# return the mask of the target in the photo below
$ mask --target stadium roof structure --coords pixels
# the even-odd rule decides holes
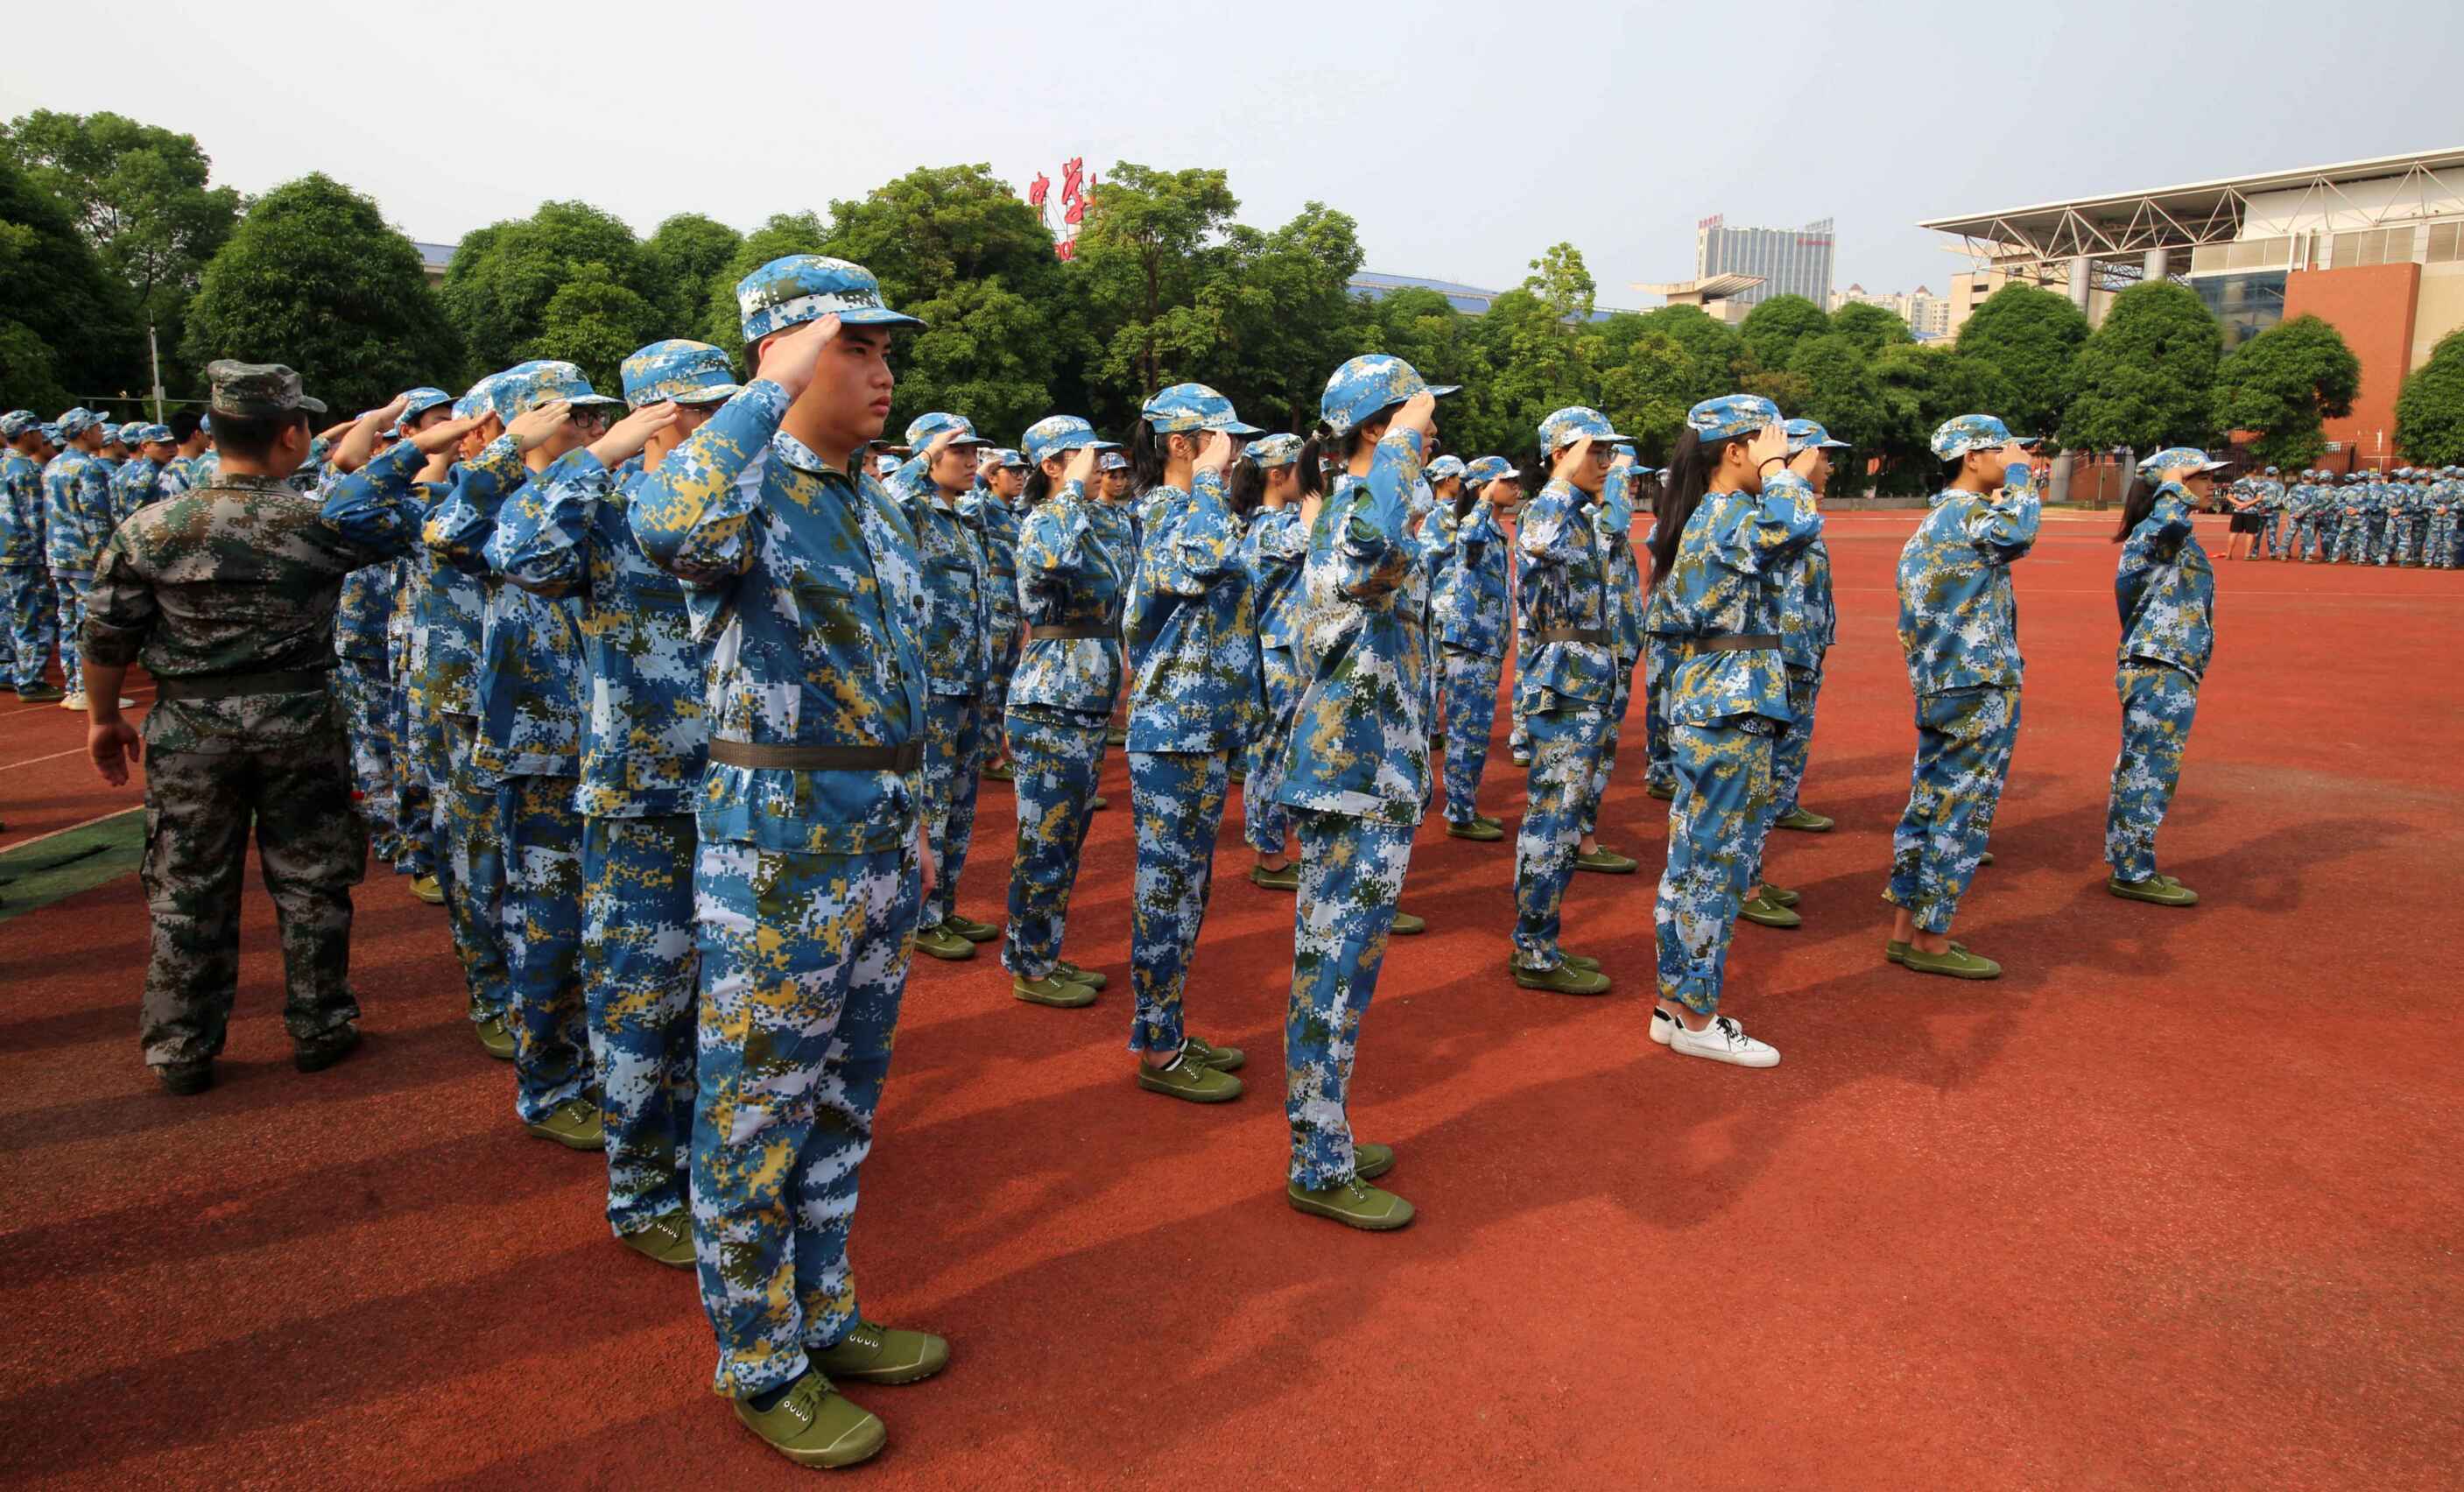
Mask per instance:
[[[1629,287],[1639,293],[1660,295],[1673,304],[1693,304],[1730,297],[1762,283],[1764,277],[1736,274],[1725,274],[1678,282],[1636,284]]]
[[[2453,197],[2464,185],[2464,147],[2390,156],[1932,219],[1917,226],[1961,237],[1969,255],[1997,269],[2015,270],[2088,257],[2102,274],[2137,278],[2137,260],[2151,251],[2188,249],[2238,238],[2252,196],[2300,191],[2317,200],[2317,210],[2363,224],[2425,215],[2421,206],[2433,196]],[[2374,206],[2353,201],[2345,187],[2393,180],[2396,186]]]

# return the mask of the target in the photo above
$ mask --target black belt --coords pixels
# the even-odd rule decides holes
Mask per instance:
[[[329,669],[317,669],[255,673],[184,677],[157,677],[158,697],[165,700],[222,698],[246,695],[322,692],[327,687]]]
[[[1108,625],[1035,625],[1028,629],[1031,640],[1060,640],[1118,639],[1118,628]]]
[[[1690,640],[1686,646],[1694,652],[1778,649],[1783,640],[1778,634],[1743,634],[1728,636]]]
[[[1610,646],[1610,634],[1606,629],[1565,626],[1551,626],[1537,629],[1533,636],[1536,644],[1577,643],[1602,647]]]
[[[709,743],[709,758],[715,763],[751,769],[779,769],[794,771],[855,771],[906,773],[919,769],[923,757],[920,740],[897,746],[854,746],[762,744],[716,738]]]

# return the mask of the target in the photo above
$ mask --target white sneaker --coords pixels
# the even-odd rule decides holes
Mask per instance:
[[[1734,1018],[1715,1017],[1710,1025],[1699,1032],[1684,1027],[1681,1022],[1671,1022],[1677,1027],[1670,1035],[1668,1043],[1674,1051],[1736,1065],[1760,1068],[1776,1066],[1781,1055],[1771,1045],[1747,1037]]]
[[[1650,1025],[1650,1038],[1654,1042],[1664,1046],[1671,1044],[1673,1031],[1681,1023],[1666,1010],[1655,1005]]]
[[[81,713],[87,710],[87,700],[84,692],[76,692],[65,695],[60,704],[61,709]]]

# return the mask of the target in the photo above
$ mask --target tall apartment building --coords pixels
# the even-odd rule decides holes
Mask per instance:
[[[1708,278],[1727,274],[1751,275],[1762,282],[1733,297],[1738,304],[1749,306],[1776,295],[1797,295],[1826,308],[1831,300],[1835,250],[1834,220],[1826,218],[1798,229],[1728,228],[1720,214],[1698,221],[1697,278]]]
[[[1845,291],[1833,293],[1826,309],[1836,312],[1852,303],[1871,305],[1885,309],[1902,318],[1920,341],[1945,339],[1951,334],[1952,307],[1949,299],[1933,296],[1928,287],[1921,286],[1911,293],[1868,294],[1860,284],[1853,284]]]

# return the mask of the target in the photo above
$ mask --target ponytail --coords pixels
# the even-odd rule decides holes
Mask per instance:
[[[1704,443],[1690,427],[1681,432],[1672,450],[1654,506],[1656,524],[1650,542],[1653,585],[1657,585],[1671,568],[1685,527],[1706,493],[1710,476],[1735,437]]]
[[[1298,459],[1304,493],[1314,491],[1322,494],[1326,490],[1325,473],[1330,465],[1348,464],[1349,449],[1324,421],[1319,421],[1305,438]]]
[[[1163,482],[1169,437],[1159,437],[1148,421],[1141,417],[1133,423],[1128,452],[1131,471],[1131,496],[1133,501]]]
[[[1023,500],[1029,508],[1039,504],[1050,494],[1053,489],[1052,481],[1040,463],[1032,468],[1027,476],[1022,494]]]
[[[2152,511],[2159,489],[2145,473],[2138,473],[2126,494],[2119,527],[2111,541],[2120,542],[2127,538],[2135,529]]]
[[[1268,480],[1266,473],[1254,461],[1237,460],[1232,466],[1227,486],[1227,502],[1234,515],[1245,517],[1261,507]]]

